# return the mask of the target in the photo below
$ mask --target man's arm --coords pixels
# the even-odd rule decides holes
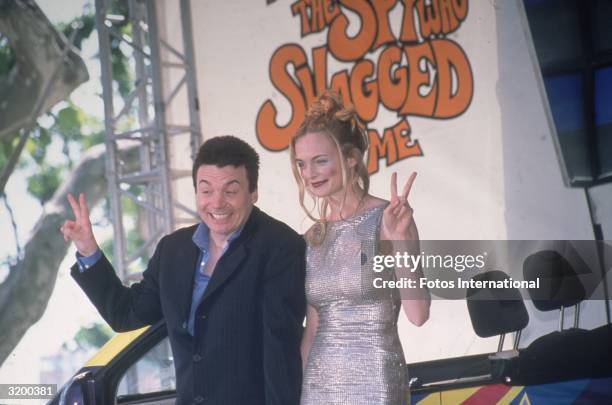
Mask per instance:
[[[105,320],[115,331],[122,332],[136,329],[156,322],[162,318],[158,280],[160,255],[163,239],[158,245],[156,250],[150,261],[147,269],[143,274],[143,280],[128,287],[124,286],[116,274],[111,264],[104,255],[91,267],[81,271],[78,264],[74,264],[71,270],[71,275],[83,290]]]
[[[158,277],[162,242],[159,243],[153,257],[150,261],[147,269],[144,273],[142,281],[133,285],[129,288],[124,286],[117,276],[112,266],[103,255],[86,269],[82,264],[76,263],[72,268],[71,274],[84,291],[103,317],[115,331],[123,331],[136,329],[142,326],[157,322],[162,316],[161,306],[159,298]],[[60,229],[65,240],[71,240],[75,245],[78,252],[82,257],[78,262],[83,262],[83,258],[91,258],[96,257],[99,247],[93,233],[89,216],[89,210],[84,195],[80,194],[78,202],[69,194],[68,199],[76,219],[66,221]]]
[[[264,281],[263,292],[263,351],[265,394],[266,404],[299,404],[302,375],[302,369],[300,351],[300,345],[306,306],[304,287],[305,271],[305,245],[303,239],[296,235],[295,237],[287,238],[283,244],[276,248],[269,261],[265,270],[266,277]]]

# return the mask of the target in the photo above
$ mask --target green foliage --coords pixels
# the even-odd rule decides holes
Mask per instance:
[[[41,204],[47,203],[61,183],[63,176],[72,166],[73,162],[70,151],[75,149],[79,152],[104,140],[102,136],[97,136],[93,139],[83,132],[85,127],[92,128],[99,130],[102,125],[97,119],[89,115],[73,103],[69,101],[55,114],[50,113],[46,115],[51,118],[52,125],[43,126],[39,124],[29,138],[25,149],[31,161],[31,166],[35,169],[36,173],[27,179],[28,184],[27,189],[30,194],[39,200]],[[54,141],[61,144],[65,160],[52,163],[48,163],[47,152]]]
[[[111,48],[111,69],[113,80],[116,82],[119,93],[124,99],[133,89],[134,76],[132,77],[128,59],[129,55],[124,54],[120,47],[121,41],[116,38],[111,38],[110,46]],[[129,6],[127,0],[117,0],[109,2],[109,14],[124,16],[126,17],[123,21],[113,21],[113,27],[119,35],[130,35],[131,31],[131,25],[127,16],[129,15]]]
[[[125,236],[126,240],[126,246],[128,254],[134,253],[144,242],[140,234],[139,223],[143,212],[135,202],[124,196],[121,200],[122,209],[124,214],[123,220],[124,228],[128,229]],[[113,262],[114,258],[113,239],[108,239],[100,243],[100,248],[104,253],[109,261]],[[129,273],[139,272],[143,270],[143,264],[147,262],[149,256],[146,252],[126,270]],[[141,195],[143,191],[140,187],[132,186],[129,191],[136,196]],[[106,216],[112,220],[109,206],[105,203]]]
[[[64,143],[63,150],[67,157],[70,158],[69,153],[69,149],[70,145],[77,145],[80,151],[104,142],[104,129],[102,121],[93,116],[88,114],[82,109],[70,101],[68,101],[66,106],[60,110],[54,118],[55,122],[50,129],[52,131],[62,138]]]
[[[128,254],[133,254],[137,249],[143,245],[144,241],[141,236],[141,228],[144,211],[132,200],[123,196],[121,202],[124,215],[123,220],[124,228],[128,230],[125,236],[126,240],[126,246]],[[130,264],[126,270],[127,274],[139,273],[144,269],[149,258],[149,253],[146,251]],[[100,243],[100,247],[109,261],[114,262],[113,239],[106,239]],[[133,194],[137,196],[141,195],[144,191],[142,187],[132,186],[129,191]],[[106,218],[111,218],[110,209],[108,203],[105,203],[103,207],[106,213]]]
[[[128,16],[129,12],[129,5],[128,0],[110,0],[108,3],[109,14],[124,16]],[[122,26],[127,24],[127,20],[123,20],[125,21],[120,23],[115,23],[114,25]]]
[[[14,152],[19,141],[19,132],[15,132],[15,133],[9,136],[0,139],[0,171],[3,171],[7,164],[10,157]],[[17,169],[23,169],[28,165],[23,160],[19,160],[17,164]]]
[[[111,263],[114,263],[114,259],[113,240],[111,239],[106,239],[99,243],[100,249]]]
[[[138,247],[142,245],[143,241],[140,236],[138,231],[135,229],[127,231],[127,238],[126,243],[128,252],[134,252]],[[105,239],[100,244],[100,248],[106,257],[110,262],[114,261],[113,239]],[[148,254],[145,252],[137,261],[133,262],[131,266],[127,270],[128,273],[135,273],[143,271],[143,264],[146,264],[148,259]]]
[[[51,198],[62,181],[63,167],[59,166],[50,166],[44,163],[40,166],[42,170],[28,178],[28,185],[27,189],[29,193],[39,200],[41,204],[44,204]]]
[[[60,23],[57,27],[59,31],[63,33],[66,38],[70,39],[76,30],[72,44],[78,49],[82,49],[82,44],[84,40],[89,38],[92,32],[95,28],[95,15],[93,11],[89,11],[69,23]]]
[[[80,140],[80,144],[81,144],[83,149],[88,149],[93,146],[97,145],[104,142],[105,140],[105,134],[104,130],[100,130],[93,133],[88,136],[84,137]]]
[[[0,76],[3,76],[9,73],[16,61],[15,55],[13,50],[8,41],[8,38],[4,36],[0,33]]]
[[[122,97],[126,98],[133,89],[133,83],[134,79],[130,71],[128,56],[124,54],[120,46],[121,42],[115,38],[111,40],[111,68],[113,80],[117,83],[117,88]]]
[[[107,342],[114,334],[111,328],[107,325],[98,323],[95,323],[86,327],[81,327],[74,337],[74,340],[78,346],[86,348],[99,348]]]
[[[0,168],[4,168],[8,161],[9,157],[12,153],[14,149],[14,140],[18,134],[13,134],[15,135],[0,139]]]
[[[25,147],[26,150],[38,165],[42,165],[46,156],[47,149],[51,142],[51,132],[46,128],[39,126],[28,140]]]
[[[58,133],[62,135],[69,140],[79,141],[82,134],[81,132],[81,128],[84,122],[85,114],[82,110],[70,102],[69,105],[58,112],[55,124],[53,129]]]

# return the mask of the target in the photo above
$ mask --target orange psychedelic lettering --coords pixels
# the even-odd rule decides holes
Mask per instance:
[[[385,158],[387,167],[398,161],[413,156],[422,156],[423,154],[418,141],[411,140],[411,128],[406,120],[402,120],[392,127],[385,129],[381,138],[376,130],[372,129],[368,130],[368,135],[370,147],[368,152],[367,165],[368,171],[371,175],[379,171],[379,160]]]
[[[458,117],[469,108],[474,93],[474,79],[468,56],[457,41],[444,37],[459,28],[468,15],[468,0],[380,0],[373,2],[365,0],[297,0],[291,6],[292,15],[299,18],[301,36],[314,35],[327,29],[326,43],[311,49],[310,54],[299,44],[286,44],[277,48],[270,59],[269,71],[271,83],[284,99],[281,104],[290,106],[290,112],[280,114],[276,104],[278,100],[267,99],[260,108],[256,120],[256,133],[260,144],[270,151],[280,151],[287,148],[293,135],[304,118],[307,108],[319,94],[329,88],[339,92],[345,104],[353,105],[359,117],[366,125],[370,142],[370,150],[367,160],[370,173],[379,171],[379,161],[384,158],[387,166],[410,157],[423,156],[421,145],[412,132],[408,118],[415,115],[439,120]],[[396,113],[400,120],[394,125],[383,130],[381,136],[377,130],[368,126],[377,118],[380,108]],[[394,33],[389,20],[389,13],[400,3],[403,7],[399,32]],[[337,66],[337,62],[343,63],[343,68],[335,71],[330,66]],[[347,11],[357,18],[349,18]]]
[[[301,36],[303,37],[309,34],[319,32],[325,28],[340,12],[338,5],[333,0],[299,0],[291,5],[291,9],[294,16],[299,14],[301,23]]]

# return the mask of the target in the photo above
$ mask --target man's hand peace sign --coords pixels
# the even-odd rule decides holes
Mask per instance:
[[[89,215],[89,209],[83,193],[80,193],[78,202],[71,194],[68,194],[68,201],[74,214],[75,220],[66,220],[60,229],[63,235],[65,241],[71,240],[75,245],[79,253],[84,256],[88,256],[96,252],[98,246],[93,233]]]

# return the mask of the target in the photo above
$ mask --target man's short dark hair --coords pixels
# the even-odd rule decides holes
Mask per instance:
[[[244,141],[234,136],[228,135],[210,138],[201,145],[193,165],[192,173],[194,188],[196,187],[196,177],[199,167],[203,165],[213,165],[218,167],[222,167],[230,165],[236,167],[245,166],[247,177],[249,184],[249,191],[254,192],[257,188],[259,164],[259,156],[253,147]]]

